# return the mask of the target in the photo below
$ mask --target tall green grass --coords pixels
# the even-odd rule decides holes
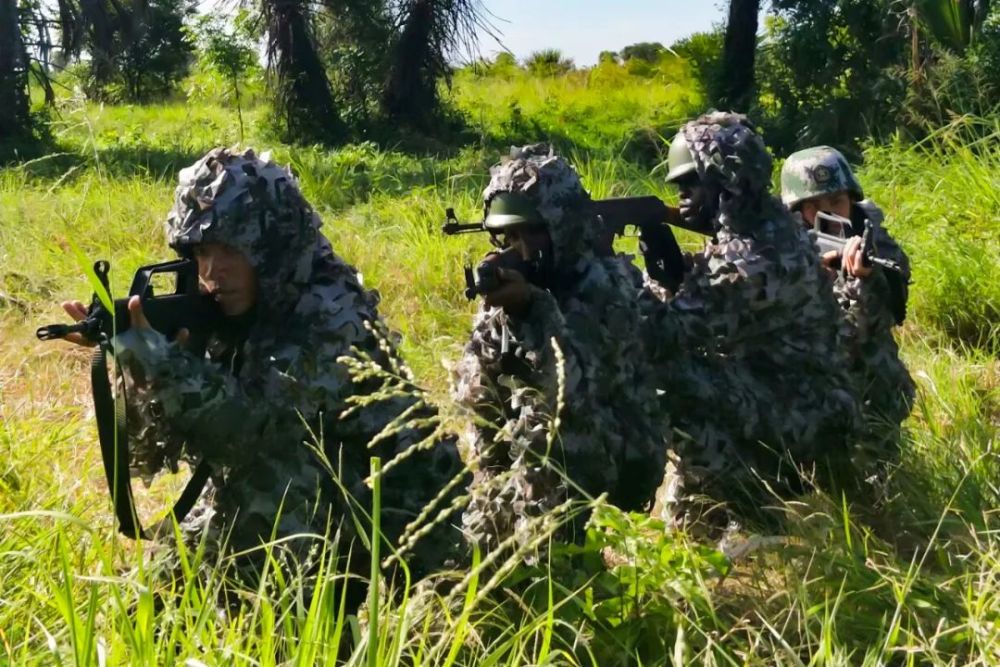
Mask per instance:
[[[902,351],[920,391],[883,507],[873,509],[817,494],[777,507],[785,516],[783,536],[740,536],[722,553],[641,515],[624,515],[598,501],[583,545],[551,545],[547,559],[530,567],[504,552],[420,583],[384,577],[371,592],[378,596],[377,625],[365,608],[354,614],[344,606],[344,573],[330,557],[315,582],[303,582],[273,567],[260,585],[242,593],[244,604],[221,614],[217,603],[230,575],[225,564],[207,567],[204,554],[193,550],[172,587],[151,548],[115,537],[89,405],[88,353],[33,340],[34,327],[59,317],[58,299],[86,297],[90,290],[72,248],[114,262],[113,287],[120,294],[137,265],[170,256],[162,237],[162,221],[171,204],[175,172],[214,145],[230,143],[239,135],[234,114],[208,103],[102,108],[69,100],[54,131],[62,153],[0,171],[0,665],[206,664],[553,665],[992,665],[1000,663],[1000,545],[997,540],[1000,474],[995,451],[1000,423],[1000,366],[995,358],[999,280],[996,225],[1000,152],[995,141],[968,141],[957,124],[916,147],[899,143],[868,147],[862,180],[915,262],[911,317],[900,333]],[[273,146],[277,160],[293,163],[335,246],[383,294],[382,311],[404,338],[404,351],[420,383],[444,403],[449,382],[446,364],[458,357],[474,309],[461,295],[461,265],[487,249],[485,238],[444,238],[437,232],[447,205],[469,220],[479,215],[486,172],[517,122],[538,133],[516,137],[530,142],[549,132],[568,141],[573,161],[595,197],[654,192],[671,198],[660,172],[635,159],[628,142],[637,132],[696,112],[698,91],[679,77],[676,89],[650,90],[650,79],[635,76],[619,81],[620,98],[611,98],[583,72],[546,80],[466,74],[456,77],[454,99],[467,116],[479,123],[484,142],[434,158],[364,143],[335,150]],[[144,511],[164,506],[169,482],[138,493]],[[251,128],[249,142],[265,149],[265,136]],[[541,525],[553,531],[559,518],[543,517]]]

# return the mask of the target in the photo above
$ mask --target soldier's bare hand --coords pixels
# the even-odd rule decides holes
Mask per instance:
[[[79,322],[85,319],[87,315],[87,308],[81,301],[65,301],[61,303],[61,307],[74,322]],[[70,333],[63,339],[71,343],[85,347],[94,347],[96,343],[85,338],[79,333]]]
[[[516,316],[523,314],[527,309],[531,296],[531,286],[522,274],[516,270],[498,268],[497,275],[501,285],[496,289],[484,295],[486,306],[503,308],[508,314]]]
[[[862,245],[862,237],[851,237],[847,242],[843,251],[843,262],[844,268],[847,274],[858,278],[864,279],[868,277],[872,274],[872,268],[864,265],[864,261]]]
[[[151,326],[143,311],[141,300],[139,296],[133,296],[129,298],[128,307],[131,327],[135,329],[149,329]]]
[[[827,271],[831,277],[835,278],[841,266],[841,255],[840,251],[834,250],[829,250],[821,256],[821,264]]]

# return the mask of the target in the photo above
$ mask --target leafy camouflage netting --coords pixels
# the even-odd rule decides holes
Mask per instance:
[[[365,483],[372,454],[388,462],[407,451],[410,455],[387,472],[383,484],[384,530],[393,540],[463,468],[454,442],[447,438],[409,450],[431,433],[425,425],[437,412],[414,392],[374,396],[385,384],[374,377],[356,381],[340,358],[360,356],[392,372],[398,354],[379,320],[377,294],[363,288],[356,271],[333,253],[328,241],[318,233],[319,219],[300,193],[290,172],[248,151],[240,155],[218,148],[182,173],[175,203],[166,223],[168,242],[181,252],[206,241],[227,243],[243,251],[255,267],[259,283],[256,317],[237,319],[215,335],[204,358],[193,354],[152,330],[131,329],[114,340],[117,357],[125,372],[132,447],[132,467],[146,479],[182,461],[209,461],[213,483],[184,527],[191,537],[207,523],[216,541],[227,533],[231,550],[251,549],[272,537],[304,536],[287,543],[290,553],[305,554],[330,527],[341,530],[341,549],[348,549],[355,531],[346,492],[367,510],[371,494]],[[457,532],[442,525],[419,545],[411,563],[420,571],[439,562],[460,540]],[[405,414],[416,425],[393,428],[377,442],[374,437]],[[363,568],[366,557],[360,544],[354,544],[355,566]],[[357,406],[357,398],[373,395]]]
[[[533,286],[531,304],[524,316],[514,317],[497,308],[481,307],[455,377],[455,399],[473,409],[477,419],[465,437],[478,466],[472,490],[472,502],[463,520],[470,537],[492,549],[508,540],[522,546],[533,544],[539,528],[537,518],[568,500],[608,493],[610,501],[625,509],[642,509],[661,478],[669,428],[656,402],[653,378],[642,347],[640,307],[636,297],[640,275],[627,257],[595,258],[593,244],[599,236],[594,218],[581,215],[577,205],[589,200],[574,170],[545,146],[531,146],[511,152],[514,158],[491,169],[492,181],[484,193],[485,203],[497,192],[523,192],[534,198],[547,223],[560,269],[559,283],[546,290]]]

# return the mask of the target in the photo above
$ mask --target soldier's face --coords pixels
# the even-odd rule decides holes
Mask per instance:
[[[255,305],[257,293],[257,281],[254,267],[241,251],[229,245],[218,243],[203,243],[195,246],[194,255],[198,265],[199,281],[202,291],[214,296],[225,316],[238,316],[247,312]]]
[[[507,230],[505,236],[506,243],[519,252],[523,260],[530,261],[536,259],[541,255],[548,255],[551,247],[551,239],[545,227],[541,225],[521,225]]]
[[[679,212],[686,223],[699,227],[712,228],[711,222],[715,215],[714,207],[710,201],[710,192],[695,174],[690,174],[676,181],[679,192]]]
[[[800,211],[804,222],[809,228],[813,226],[817,213],[822,212],[831,213],[844,218],[850,218],[851,212],[852,199],[847,191],[840,191],[826,195],[823,195],[805,200],[800,204]],[[833,234],[835,230],[821,230]]]

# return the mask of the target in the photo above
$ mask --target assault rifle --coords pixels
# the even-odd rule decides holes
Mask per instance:
[[[875,228],[870,219],[865,218],[861,244],[863,265],[868,267],[877,266],[882,268],[888,284],[890,295],[890,307],[897,325],[901,325],[906,317],[907,287],[908,280],[900,263],[879,256],[875,238]],[[830,251],[842,253],[847,241],[844,231],[852,228],[852,220],[830,213],[818,211],[813,229],[808,231],[819,250],[821,256]],[[835,235],[824,230],[840,230],[841,234]]]
[[[820,230],[829,229],[838,229],[843,230],[852,228],[851,220],[829,212],[817,212],[814,227],[809,233],[819,249],[821,255],[831,251],[842,252],[848,239],[843,235],[836,235]],[[885,258],[879,257],[875,241],[875,235],[874,226],[870,219],[865,219],[862,237],[862,261],[865,267],[877,266],[897,274],[902,274],[902,267],[895,261]]]
[[[668,206],[656,196],[640,196],[603,199],[590,201],[590,209],[603,223],[606,237],[598,249],[599,254],[607,256],[613,255],[612,244],[614,237],[624,235],[628,227],[634,227],[640,231],[642,250],[647,260],[647,270],[652,278],[671,289],[676,289],[682,280],[685,269],[683,255],[670,228],[671,225],[708,235],[712,231],[688,225],[677,208]],[[489,280],[489,257],[474,269],[470,265],[465,267],[466,294],[469,299],[495,288]],[[483,232],[488,232],[483,222],[471,223],[459,223],[452,208],[448,208],[442,232],[448,235]],[[485,282],[476,279],[481,275],[488,278]],[[523,269],[514,266],[504,267],[500,267]]]
[[[120,531],[128,537],[139,539],[146,537],[137,515],[131,486],[126,425],[122,405],[116,406],[108,373],[107,357],[111,350],[111,338],[131,327],[128,305],[131,296],[138,296],[142,303],[144,314],[154,329],[173,339],[182,328],[189,332],[186,348],[197,354],[204,353],[209,336],[221,320],[221,312],[213,299],[199,291],[197,265],[194,260],[177,260],[140,268],[135,275],[128,298],[114,299],[110,310],[95,292],[85,319],[75,324],[54,324],[41,327],[35,332],[38,339],[48,341],[78,333],[87,341],[97,345],[91,367],[91,382],[104,468]],[[196,467],[191,479],[172,509],[174,515],[179,522],[190,510],[208,479],[210,468],[203,462]],[[109,262],[101,260],[95,263],[94,271],[106,294],[110,295]],[[165,274],[172,287],[162,294],[156,294],[154,278]]]
[[[499,288],[501,281],[499,275],[499,270],[515,270],[521,273],[528,282],[537,283],[540,272],[539,262],[525,261],[515,249],[509,247],[497,252],[490,253],[474,268],[468,264],[464,268],[466,286],[465,293],[466,298],[471,301],[478,296],[483,296]]]

